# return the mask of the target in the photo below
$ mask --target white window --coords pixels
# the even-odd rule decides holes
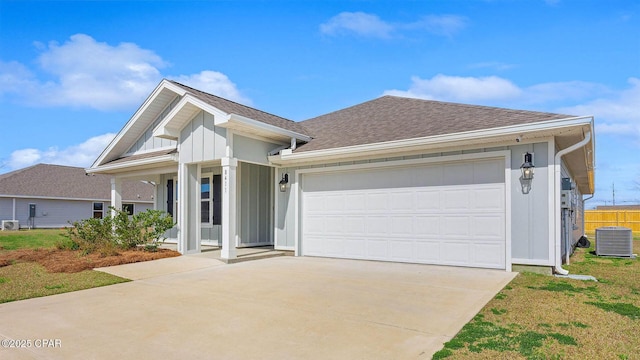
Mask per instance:
[[[221,193],[221,176],[217,175],[209,174],[202,174],[200,185],[201,191],[200,202],[201,200],[201,225],[221,225],[221,202],[222,198]]]

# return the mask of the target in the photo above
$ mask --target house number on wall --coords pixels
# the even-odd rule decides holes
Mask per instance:
[[[226,169],[224,169],[224,177],[223,181],[224,187],[224,192],[227,193],[227,189],[228,183],[227,178],[228,180],[228,170]]]

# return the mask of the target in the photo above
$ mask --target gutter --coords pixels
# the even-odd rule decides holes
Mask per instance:
[[[557,212],[560,208],[560,202],[561,194],[560,190],[561,176],[561,158],[566,154],[574,151],[582,147],[591,141],[591,131],[588,131],[585,135],[584,139],[579,142],[560,151],[555,156],[554,163],[555,167],[554,182],[554,188],[555,192],[554,201],[555,199],[554,212],[556,213],[555,220],[555,241],[556,263],[553,270],[558,274],[563,275],[569,275],[568,271],[562,268],[561,243],[561,219]]]

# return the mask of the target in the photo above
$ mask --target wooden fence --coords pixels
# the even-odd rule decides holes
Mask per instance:
[[[640,232],[640,210],[584,210],[585,224],[585,232],[595,232],[596,228],[607,226],[620,226],[632,229],[632,232]]]

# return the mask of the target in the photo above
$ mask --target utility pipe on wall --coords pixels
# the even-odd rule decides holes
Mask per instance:
[[[555,167],[554,186],[554,195],[555,204],[554,209],[555,217],[555,252],[556,264],[554,270],[557,274],[566,275],[570,272],[562,268],[561,239],[561,218],[558,213],[560,211],[561,195],[561,158],[566,154],[574,151],[582,147],[591,141],[591,131],[588,131],[585,135],[584,139],[577,143],[558,152],[555,156],[554,167]]]

